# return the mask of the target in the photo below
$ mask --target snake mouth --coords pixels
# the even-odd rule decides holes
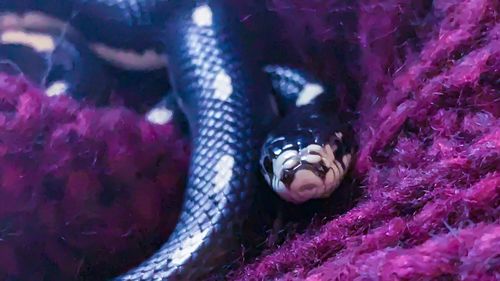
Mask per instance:
[[[315,163],[311,163],[304,160],[301,160],[292,168],[283,169],[280,177],[280,183],[282,183],[288,192],[291,201],[299,203],[315,198],[324,197],[328,192],[324,193],[329,189],[326,179],[326,176],[329,170],[322,161]]]
[[[319,179],[324,180],[326,174],[329,169],[321,162],[316,163],[312,163],[302,160],[297,165],[292,168],[284,169],[281,174],[280,179],[285,185],[289,189],[290,189],[295,179],[299,178],[299,174],[303,174],[307,171],[309,175],[307,177],[314,177]]]
[[[272,185],[275,191],[279,193],[281,197],[288,201],[295,203],[301,203],[313,199],[328,197],[336,188],[339,184],[346,172],[350,155],[346,155],[342,159],[337,160],[335,154],[335,148],[328,144],[321,146],[317,144],[311,144],[305,148],[298,150],[289,150],[284,152],[276,159],[274,169],[274,177]]]

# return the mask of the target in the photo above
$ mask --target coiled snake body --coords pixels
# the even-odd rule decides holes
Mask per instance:
[[[44,53],[30,45],[25,37],[5,36],[15,28],[47,32],[54,29],[58,20],[45,21],[46,25],[34,24],[40,16],[62,19],[65,35],[49,37],[60,42],[71,41],[71,34],[81,33],[94,53],[105,58],[112,63],[137,70],[162,67],[166,59],[177,103],[189,120],[193,150],[184,202],[178,223],[168,240],[152,257],[115,280],[198,280],[234,256],[238,244],[237,233],[248,212],[253,192],[258,185],[259,165],[272,188],[286,200],[298,203],[314,198],[327,197],[337,187],[349,166],[351,154],[350,140],[335,115],[335,98],[328,88],[301,71],[281,66],[269,66],[262,70],[262,66],[252,60],[254,56],[246,41],[248,37],[235,14],[223,1],[100,0],[48,1],[15,1],[0,3],[2,15],[0,22],[0,47],[8,45],[29,45],[34,48],[35,55],[50,53],[50,71],[72,59],[80,61],[76,64],[79,75],[62,67],[52,80],[65,81],[70,85],[87,85],[81,77],[95,75],[89,69],[99,69],[98,63],[86,61],[90,51],[77,43],[66,48],[56,45]],[[98,93],[105,90],[71,86],[64,90]],[[50,88],[50,77],[46,75],[37,76],[44,86]],[[7,55],[12,61],[23,61],[13,51]],[[273,90],[280,95],[276,104]],[[58,51],[66,56],[54,56]]]

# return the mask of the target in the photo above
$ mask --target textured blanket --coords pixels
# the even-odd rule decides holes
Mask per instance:
[[[241,9],[242,17],[252,29],[265,1],[265,9],[275,16],[282,32],[278,40],[287,40],[306,67],[335,85],[345,107],[357,113],[353,120],[359,148],[350,176],[333,197],[348,193],[348,203],[334,198],[325,203],[343,205],[332,212],[320,213],[321,219],[297,231],[289,231],[284,241],[269,242],[260,255],[237,261],[238,266],[225,276],[233,280],[500,280],[500,3],[495,0],[438,0],[434,1],[372,0],[351,1],[329,0],[270,0],[245,2]],[[47,97],[22,77],[2,75],[0,79],[0,280],[97,280],[124,270],[150,255],[168,235],[177,218],[189,151],[172,124],[151,124],[140,114],[121,107],[95,109],[64,96]],[[306,212],[302,220],[312,220],[311,212]],[[291,230],[285,224],[281,230]]]

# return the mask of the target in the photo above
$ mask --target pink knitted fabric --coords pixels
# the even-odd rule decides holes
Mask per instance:
[[[171,124],[153,125],[140,116],[124,108],[107,108],[99,109],[81,105],[67,97],[48,97],[21,78],[11,77],[0,73],[0,280],[73,280],[79,278],[96,281],[96,276],[112,276],[139,262],[152,254],[168,235],[177,220],[188,161],[185,145],[179,138]]]
[[[337,0],[266,0],[267,8],[276,14],[286,31],[282,37],[294,47],[303,62],[323,78],[334,82],[346,107],[357,101],[356,135],[359,147],[351,177],[361,183],[362,195],[351,208],[288,239],[230,273],[227,278],[234,280],[500,280],[500,103],[500,41],[499,4],[497,0],[363,0],[359,1]],[[0,281],[12,277],[28,280],[72,280],[78,277],[94,280],[115,274],[145,258],[164,240],[177,218],[183,180],[187,169],[187,154],[172,125],[151,125],[129,110],[121,108],[97,109],[79,104],[65,97],[47,98],[22,79],[0,75]],[[252,0],[241,9],[244,19],[252,29],[258,16],[252,9]],[[350,188],[348,181],[341,189]]]
[[[317,46],[328,46],[329,41],[359,47],[358,60],[349,60],[346,65],[361,87],[361,98],[357,107],[360,116],[357,128],[359,149],[352,174],[362,182],[363,195],[355,207],[332,218],[319,228],[312,227],[304,233],[296,235],[274,250],[269,250],[252,262],[231,273],[229,278],[235,280],[500,280],[500,83],[500,43],[499,2],[494,0],[439,0],[433,1],[363,0],[356,6],[348,1],[324,0],[270,0],[269,5],[292,31],[289,38],[300,48],[310,44],[311,39]],[[333,48],[317,55],[304,52],[304,58],[318,57],[328,58]],[[340,32],[339,28],[357,30],[355,39]],[[355,25],[343,20],[346,15],[356,15]],[[322,60],[319,65],[326,65],[333,60]]]

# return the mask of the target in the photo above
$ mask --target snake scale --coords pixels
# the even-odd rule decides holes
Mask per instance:
[[[336,116],[336,103],[332,90],[304,72],[286,66],[272,65],[264,67],[253,59],[255,55],[248,42],[250,37],[230,5],[220,0],[181,1],[177,0],[76,0],[18,1],[11,0],[0,3],[0,53],[2,61],[8,61],[47,88],[47,92],[61,90],[71,92],[77,97],[89,92],[98,95],[106,91],[106,76],[101,70],[100,62],[92,59],[93,54],[106,59],[109,63],[134,70],[161,69],[168,61],[168,72],[177,104],[188,120],[193,150],[184,202],[178,222],[168,240],[152,257],[114,280],[199,280],[237,255],[239,230],[248,213],[261,171],[269,184],[283,199],[296,203],[329,196],[339,184],[350,164],[352,149],[349,135]],[[89,83],[88,77],[100,79],[100,83]],[[45,41],[45,47],[34,46]]]

